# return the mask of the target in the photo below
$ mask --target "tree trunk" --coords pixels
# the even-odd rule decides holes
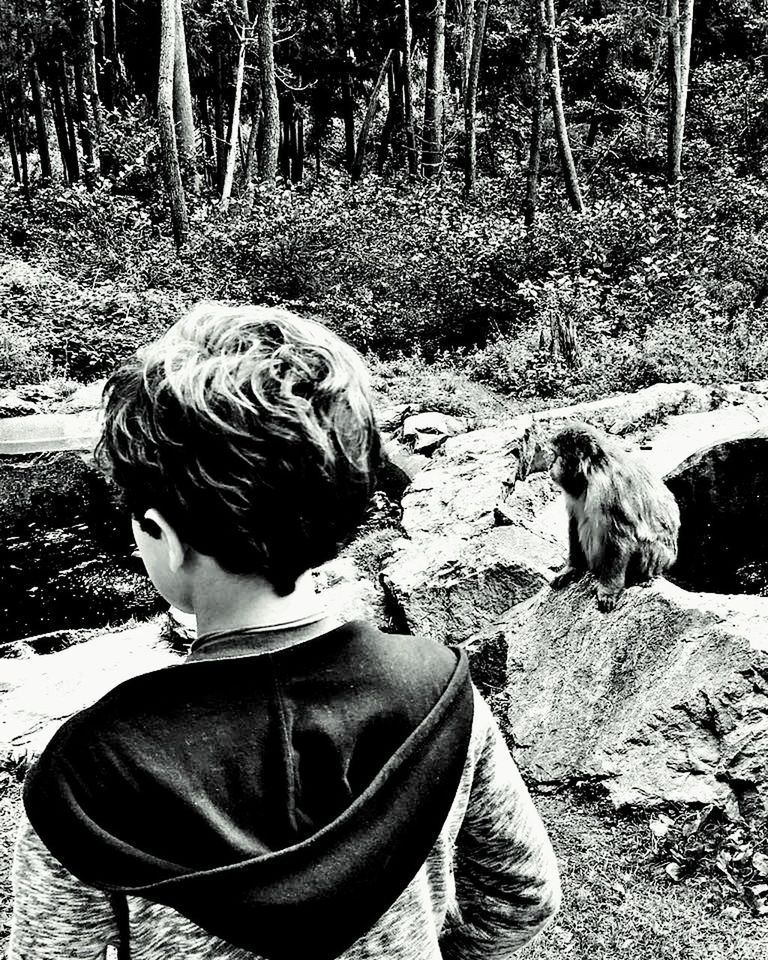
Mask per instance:
[[[70,171],[70,180],[75,181],[80,179],[80,164],[75,124],[75,116],[71,92],[72,87],[71,82],[72,69],[66,63],[63,56],[60,63],[62,98],[65,114],[69,146],[69,155],[71,160]]]
[[[263,129],[259,168],[261,182],[273,185],[277,174],[277,167],[280,131],[279,105],[276,85],[273,40],[273,0],[258,0],[259,69],[262,92],[263,116]]]
[[[650,114],[650,104],[657,81],[657,77],[661,63],[665,37],[668,33],[668,27],[666,15],[667,4],[668,0],[657,0],[658,6],[657,17],[658,21],[652,61],[648,79],[643,96],[641,106],[641,142],[647,148],[649,140]]]
[[[363,171],[366,146],[371,127],[378,105],[380,92],[392,61],[394,50],[390,48],[382,64],[371,95],[358,139],[355,157],[351,171],[351,182],[353,183],[359,180]]]
[[[474,191],[476,174],[476,105],[480,66],[487,14],[488,0],[477,0],[475,15],[475,27],[472,45],[470,68],[467,83],[465,106],[465,128],[466,146],[465,169],[465,195],[468,199]]]
[[[185,189],[196,194],[200,192],[200,177],[197,166],[194,121],[188,64],[187,49],[181,0],[175,0],[175,14],[176,22],[173,94],[179,158]]]
[[[559,156],[563,172],[567,197],[572,208],[582,214],[584,210],[577,173],[569,141],[563,103],[555,32],[556,24],[554,0],[540,0],[540,28],[544,36],[547,50],[549,92]]]
[[[669,37],[668,48],[668,99],[669,107],[668,130],[667,173],[668,184],[675,186],[681,178],[681,167],[688,88],[694,0],[682,0],[682,11],[681,0],[668,0],[667,5]]]
[[[198,106],[201,119],[203,132],[202,136],[204,159],[204,173],[207,186],[213,186],[216,181],[216,155],[213,130],[211,124],[208,102],[208,93],[204,90],[198,94]]]
[[[240,116],[246,57],[246,53],[250,30],[247,9],[244,9],[244,23],[240,37],[233,103],[231,108],[229,131],[226,154],[226,166],[221,201],[222,209],[226,210],[230,199],[234,178],[236,155],[236,145],[239,139],[240,125]]]
[[[402,92],[398,85],[397,79],[400,66],[400,52],[394,49],[390,66],[387,76],[388,86],[388,108],[377,154],[377,173],[382,174],[387,159],[391,138],[402,112]]]
[[[157,104],[162,166],[168,194],[174,238],[178,249],[188,240],[189,226],[186,203],[179,162],[173,106],[174,69],[177,25],[175,0],[161,0],[160,55]]]
[[[36,57],[33,50],[30,60],[29,69],[35,119],[35,125],[37,137],[38,152],[42,178],[52,179],[52,168],[46,123],[43,97]]]
[[[102,0],[103,6],[104,54],[104,62],[103,69],[105,100],[109,109],[113,109],[117,106],[119,78],[117,42],[116,0]]]
[[[534,225],[538,204],[538,191],[540,176],[541,153],[543,137],[543,123],[544,101],[547,55],[544,39],[539,29],[537,40],[537,54],[534,81],[534,99],[532,113],[529,161],[527,175],[527,184],[526,199],[524,207],[524,220],[527,227]]]
[[[45,70],[46,84],[49,90],[51,106],[62,165],[64,183],[73,181],[72,171],[63,101],[55,65],[49,65]]]
[[[259,140],[259,134],[261,123],[261,85],[257,81],[252,92],[254,103],[252,110],[251,125],[246,152],[246,159],[243,174],[243,189],[246,200],[252,199],[257,161],[257,152]]]
[[[21,174],[19,163],[15,132],[15,124],[13,118],[5,84],[0,81],[0,104],[3,110],[4,122],[6,133],[6,140],[10,156],[15,183],[21,182]]]
[[[462,28],[462,61],[461,90],[462,100],[466,103],[472,51],[472,46],[475,29],[474,23],[475,15],[475,0],[465,0],[464,18]]]
[[[19,98],[19,110],[13,114],[12,120],[16,125],[15,136],[21,168],[21,181],[26,196],[28,195],[29,185],[28,150],[27,134],[28,116],[26,106],[26,93],[24,81],[24,75],[21,60],[19,60],[18,68]]]
[[[278,165],[281,176],[285,184],[289,183],[291,172],[291,129],[293,121],[293,100],[291,96],[283,96],[279,102],[280,130],[280,137],[278,151]]]
[[[295,115],[293,131],[293,158],[291,176],[293,183],[300,183],[303,179],[305,151],[304,138],[304,117],[301,110],[297,110]]]
[[[355,107],[351,81],[350,64],[352,53],[349,26],[349,0],[337,0],[336,10],[337,32],[337,41],[342,59],[341,82],[341,108],[345,134],[345,168],[351,171],[355,155],[355,130],[354,115]]]
[[[413,116],[412,81],[411,52],[412,48],[412,35],[410,19],[410,0],[403,0],[403,95],[407,150],[408,156],[408,168],[410,175],[416,176],[418,168],[418,159],[416,147],[414,122]]]
[[[92,146],[91,132],[87,120],[87,112],[82,75],[82,71],[79,67],[71,71],[74,81],[75,102],[77,106],[77,115],[79,136],[83,154],[83,158],[87,166],[93,169],[94,156]]]
[[[91,0],[83,0],[86,21],[81,46],[84,122],[87,126],[94,174],[98,173],[100,168],[100,143],[102,136],[102,109],[98,91],[94,28],[94,12]]]
[[[223,60],[220,50],[216,56],[214,101],[214,142],[216,161],[216,186],[219,193],[222,191],[226,169],[224,84],[223,79]]]
[[[432,18],[432,26],[428,56],[424,111],[424,119],[422,141],[422,175],[427,178],[435,178],[441,174],[443,159],[443,114],[446,0],[437,0]]]

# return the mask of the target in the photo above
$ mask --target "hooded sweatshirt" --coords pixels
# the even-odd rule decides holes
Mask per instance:
[[[275,960],[324,960],[344,955],[382,922],[424,869],[446,826],[470,764],[475,699],[464,657],[430,641],[388,635],[356,622],[281,650],[279,637],[261,637],[257,654],[241,632],[196,647],[189,661],[127,681],[62,727],[33,769],[25,787],[29,847],[38,844],[76,886],[108,903],[123,951],[141,947],[141,930],[131,930],[137,904],[155,904],[155,916],[177,916],[216,944]],[[530,910],[519,926],[535,932],[551,913],[556,895],[540,896],[553,878],[533,875],[530,891],[500,875],[497,893]],[[44,957],[39,951],[25,953],[25,925],[19,917],[14,927],[11,957]],[[192,953],[177,947],[153,956],[225,956],[220,952]],[[435,937],[446,933],[447,901]],[[56,954],[79,956],[61,943]],[[453,942],[467,935],[454,923]],[[492,876],[484,884],[492,894]]]

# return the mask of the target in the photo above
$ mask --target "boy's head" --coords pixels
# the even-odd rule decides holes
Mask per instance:
[[[320,324],[277,309],[201,303],[110,378],[105,389],[105,423],[96,454],[121,491],[132,515],[146,534],[158,533],[144,517],[149,509],[159,512],[186,546],[215,560],[230,573],[263,576],[281,596],[291,592],[299,575],[334,556],[339,545],[350,537],[360,522],[373,488],[380,450],[363,361],[355,351]]]

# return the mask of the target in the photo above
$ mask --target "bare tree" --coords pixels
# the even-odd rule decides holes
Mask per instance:
[[[62,169],[64,182],[71,182],[77,179],[79,175],[77,168],[73,170],[62,94],[59,81],[57,63],[44,64],[46,84],[49,92],[49,96],[62,165]]]
[[[21,174],[17,149],[15,125],[10,100],[5,83],[0,76],[0,106],[2,107],[6,138],[7,145],[11,161],[14,179],[17,183],[21,181]]]
[[[242,7],[243,23],[238,32],[239,47],[235,83],[235,88],[229,128],[226,159],[226,167],[221,200],[222,208],[226,210],[230,199],[234,177],[236,154],[236,146],[239,140],[240,124],[240,116],[247,50],[250,40],[251,28],[247,0],[242,0]]]
[[[547,53],[543,37],[539,31],[537,41],[537,53],[534,71],[534,95],[532,111],[529,158],[527,177],[526,199],[524,209],[524,218],[526,226],[531,226],[535,221],[538,203],[538,193],[543,135],[544,91],[545,86]]]
[[[413,115],[412,75],[411,55],[412,49],[412,34],[410,18],[410,0],[403,0],[403,98],[409,173],[414,177],[417,172],[418,166]]]
[[[475,29],[474,25],[475,11],[475,0],[465,0],[463,21],[462,28],[462,74],[461,91],[463,99],[466,102],[472,52],[472,46]]]
[[[262,99],[262,140],[259,167],[260,178],[263,183],[273,184],[277,173],[280,132],[279,104],[276,85],[273,39],[273,0],[259,0],[258,15],[259,64]]]
[[[378,104],[380,92],[391,63],[395,51],[390,48],[382,64],[369,101],[365,117],[361,127],[354,160],[351,171],[351,179],[353,183],[360,179],[363,171],[366,145]]]
[[[36,56],[33,49],[31,53],[29,64],[29,70],[35,119],[35,124],[41,173],[44,178],[50,179],[52,175],[52,170],[43,96]]]
[[[668,123],[667,180],[670,185],[676,185],[681,177],[681,165],[687,102],[692,34],[694,0],[667,0],[668,36]]]
[[[565,116],[560,77],[556,33],[556,20],[554,0],[540,0],[539,7],[540,28],[546,44],[549,93],[558,150],[565,183],[566,194],[572,208],[581,214],[584,209],[577,173],[570,145]]]
[[[257,165],[257,151],[261,121],[261,112],[262,100],[261,85],[258,80],[253,86],[251,93],[253,100],[251,112],[251,126],[246,151],[246,159],[243,172],[243,189],[245,200],[252,199],[254,186],[254,176]]]
[[[95,14],[92,0],[83,0],[85,18],[80,51],[81,71],[76,74],[81,111],[81,123],[83,127],[83,136],[87,143],[87,158],[93,169],[92,174],[98,173],[100,168],[100,143],[102,136],[102,109],[98,89],[95,50],[94,20]]]
[[[73,100],[71,92],[73,85],[72,77],[74,72],[62,55],[60,66],[61,74],[61,89],[68,136],[70,146],[69,153],[72,165],[70,179],[74,181],[79,179],[81,170],[79,158],[75,125],[75,114]]]
[[[439,176],[442,169],[443,157],[443,114],[446,0],[435,0],[428,56],[422,141],[422,161],[421,166],[423,177],[432,178]]]
[[[199,193],[201,180],[197,167],[195,133],[188,63],[186,38],[181,0],[175,0],[176,33],[175,37],[173,95],[179,159],[185,188],[194,193]]]
[[[188,240],[189,224],[178,153],[173,105],[174,71],[177,23],[176,18],[176,0],[161,0],[160,55],[157,104],[162,164],[168,194],[174,238],[178,248]]]
[[[341,79],[341,104],[345,135],[345,166],[350,171],[354,162],[355,150],[355,130],[354,115],[355,107],[352,86],[350,67],[353,52],[351,47],[350,36],[350,0],[337,0],[335,11],[336,17],[337,43],[342,57]]]
[[[476,173],[476,105],[480,66],[487,14],[488,0],[477,0],[474,18],[474,35],[472,41],[470,66],[467,82],[465,105],[465,128],[466,146],[465,169],[465,196],[470,197],[474,189]]]

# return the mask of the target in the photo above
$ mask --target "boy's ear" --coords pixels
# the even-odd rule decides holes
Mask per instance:
[[[175,530],[156,509],[150,508],[145,513],[140,522],[155,526],[159,532],[159,536],[166,546],[170,572],[177,572],[184,564],[187,553],[186,547],[177,535]]]

